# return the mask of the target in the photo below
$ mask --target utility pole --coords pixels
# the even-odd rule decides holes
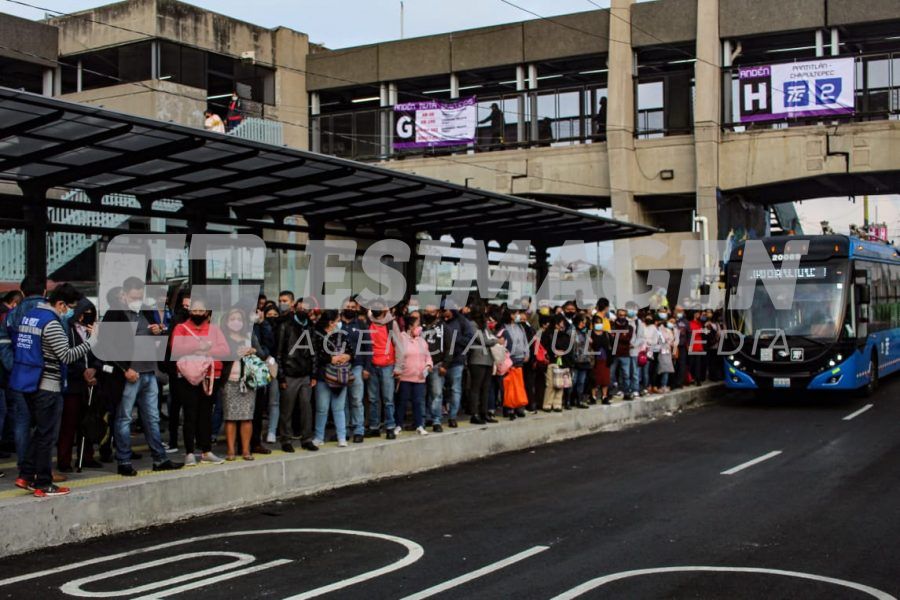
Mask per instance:
[[[400,39],[404,39],[404,1],[400,0]]]

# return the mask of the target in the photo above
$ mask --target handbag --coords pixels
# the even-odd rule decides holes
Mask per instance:
[[[328,364],[325,368],[325,381],[329,387],[336,388],[345,387],[354,380],[350,363],[339,364]]]
[[[512,366],[512,361],[510,353],[506,347],[498,343],[490,348],[494,366],[494,375],[503,376],[507,374]]]
[[[571,370],[567,367],[563,367],[558,363],[552,367],[552,381],[554,389],[570,389],[573,385]]]
[[[214,362],[210,357],[203,355],[187,355],[178,359],[176,363],[176,367],[179,374],[193,386],[203,384],[203,390],[206,395],[212,395],[215,376],[215,369]],[[187,327],[182,328],[196,338],[200,339],[196,334]]]
[[[649,358],[647,350],[641,350],[637,356],[637,364],[640,368],[648,364]]]

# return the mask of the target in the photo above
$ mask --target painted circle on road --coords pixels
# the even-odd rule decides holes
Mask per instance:
[[[634,570],[621,572],[603,576],[588,581],[557,596],[551,600],[571,600],[597,588],[612,582],[640,576],[669,573],[692,572],[721,572],[765,574],[791,577],[831,584],[865,593],[879,600],[897,600],[897,598],[885,592],[859,583],[807,573],[774,569],[745,567],[687,566],[677,566]]]

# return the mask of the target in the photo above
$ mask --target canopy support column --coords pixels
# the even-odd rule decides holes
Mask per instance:
[[[23,207],[25,219],[29,224],[26,234],[26,274],[44,281],[48,278],[47,247],[48,226],[49,222],[46,199],[46,190],[23,189],[24,201]]]

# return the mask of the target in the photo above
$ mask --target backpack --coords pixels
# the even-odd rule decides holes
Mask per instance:
[[[248,388],[253,389],[265,388],[271,382],[273,377],[268,365],[256,355],[249,355],[242,358],[243,368],[243,381]]]
[[[176,363],[176,367],[179,374],[192,385],[196,386],[202,383],[204,392],[207,396],[212,395],[215,376],[215,363],[210,357],[202,355],[188,355],[178,359]],[[185,326],[182,328],[193,336],[199,338],[191,329]]]

